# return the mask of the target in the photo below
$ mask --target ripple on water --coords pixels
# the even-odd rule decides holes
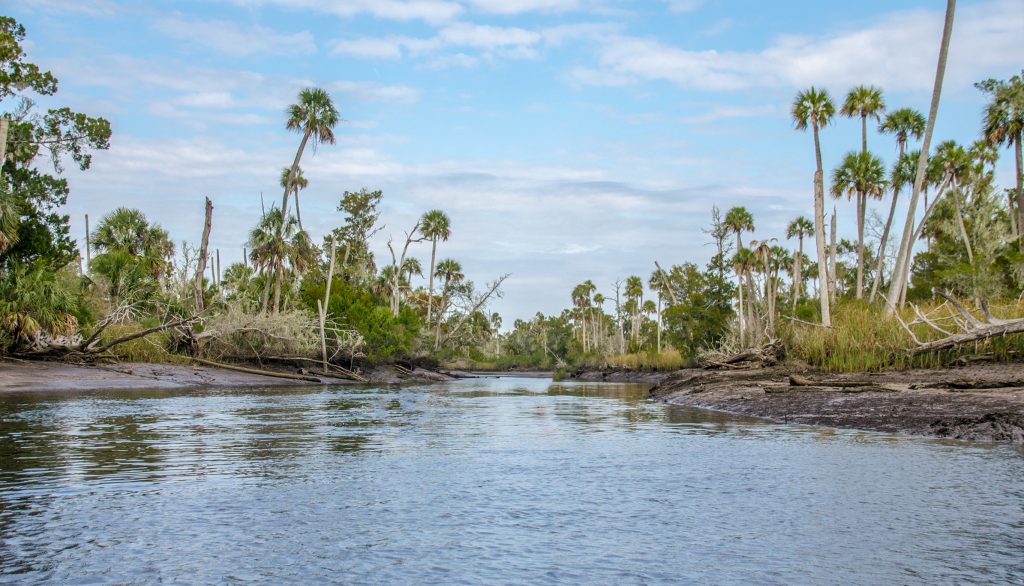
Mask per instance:
[[[836,582],[851,583],[1020,582],[1024,577],[1024,453],[1019,450],[791,426],[645,402],[646,386],[557,383],[536,379],[490,379],[399,389],[145,391],[59,397],[0,396],[0,582],[377,582],[508,583]]]

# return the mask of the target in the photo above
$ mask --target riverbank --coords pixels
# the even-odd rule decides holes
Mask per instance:
[[[292,386],[326,384],[363,384],[357,381],[340,378],[311,376],[321,381],[287,379],[205,366],[173,364],[128,362],[114,364],[76,365],[58,362],[24,361],[0,361],[0,392],[129,390],[136,389],[176,389],[206,387]],[[451,380],[449,376],[421,369],[403,372],[392,366],[382,365],[361,373],[372,384],[391,384],[437,382]]]
[[[662,377],[651,391],[651,398],[668,403],[723,411],[785,422],[969,440],[1024,444],[1024,363],[978,364],[958,368],[913,370],[849,375],[826,375],[805,369],[780,367],[738,370],[684,369]]]

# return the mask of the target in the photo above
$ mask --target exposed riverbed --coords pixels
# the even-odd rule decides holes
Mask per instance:
[[[1024,578],[1024,452],[1017,448],[780,424],[647,401],[648,385],[556,383],[541,379],[488,378],[401,388],[281,387],[272,389],[138,390],[0,394],[0,582],[181,583],[259,582],[456,583],[823,583],[1018,582]]]

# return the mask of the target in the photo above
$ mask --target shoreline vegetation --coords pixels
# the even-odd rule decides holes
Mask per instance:
[[[755,215],[743,207],[710,210],[711,222],[704,232],[715,253],[704,267],[689,261],[654,265],[647,279],[636,273],[601,286],[588,279],[569,290],[564,311],[506,323],[491,308],[509,274],[493,273],[488,282],[473,281],[446,251],[461,229],[442,209],[425,210],[408,229],[395,228],[382,218],[384,192],[366,187],[339,190],[337,227],[315,236],[303,228],[299,193],[318,177],[302,172],[303,157],[333,144],[342,113],[327,90],[304,88],[284,114],[281,129],[298,135],[296,153],[280,170],[281,201],[253,210],[241,261],[222,268],[220,250],[209,245],[220,224],[213,198],[195,198],[204,220],[194,231],[198,241],[176,241],[140,210],[125,207],[105,212],[77,241],[62,210],[72,192],[61,165],[71,162],[87,172],[94,152],[110,148],[111,124],[59,106],[43,110],[34,99],[53,103],[58,86],[54,75],[25,60],[26,30],[12,18],[0,17],[3,77],[0,88],[0,357],[48,362],[0,362],[4,381],[35,367],[47,385],[80,367],[51,362],[91,365],[90,371],[186,386],[198,380],[321,379],[376,383],[445,379],[434,370],[551,371],[556,380],[594,370],[661,384],[656,396],[687,404],[747,409],[730,395],[711,401],[690,387],[752,376],[770,404],[817,396],[812,392],[772,393],[782,372],[807,372],[819,377],[887,376],[901,384],[951,376],[950,366],[981,372],[1019,368],[1024,361],[1024,71],[1006,80],[986,79],[975,84],[986,100],[977,136],[932,142],[956,2],[949,0],[928,116],[906,105],[890,110],[881,87],[854,86],[840,103],[820,86],[797,92],[791,110],[793,127],[811,134],[815,166],[807,187],[813,188],[814,218],[796,217],[779,234],[755,239]],[[822,150],[836,147],[829,129],[839,115],[859,124],[861,140],[832,171],[822,167]],[[1012,422],[1021,415],[1020,377],[1004,378],[1000,392],[1011,426],[992,437],[1020,441]],[[903,388],[859,394],[851,404],[912,405],[922,389]],[[991,405],[992,390],[937,400],[974,418],[976,406]],[[1013,186],[997,185],[995,163],[1007,148],[1016,163]],[[828,425],[829,403],[801,399],[810,419]],[[828,213],[826,197],[853,202],[852,214]],[[371,250],[372,240],[387,235],[387,257],[378,259]],[[868,124],[891,139],[884,145],[868,145]],[[854,239],[839,238],[838,224],[857,227]],[[196,363],[234,368],[234,375],[218,374]],[[899,203],[908,202],[906,222],[895,217]],[[868,148],[898,153],[889,163]],[[915,434],[925,428],[918,422],[904,427]]]

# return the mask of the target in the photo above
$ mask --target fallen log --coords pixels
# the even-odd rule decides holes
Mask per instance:
[[[779,394],[795,392],[815,392],[838,393],[855,393],[884,392],[889,393],[900,392],[900,389],[893,388],[877,385],[871,386],[845,387],[823,386],[797,386],[764,388],[765,394]]]
[[[983,340],[994,337],[1024,333],[1024,319],[1015,320],[997,323],[977,325],[964,332],[956,334],[934,341],[922,343],[910,350],[911,355],[918,355],[929,352],[946,349],[964,344]]]
[[[293,380],[297,380],[309,382],[322,383],[321,379],[310,376],[278,372],[252,368],[216,362],[193,357],[192,360],[202,365],[236,371],[245,373]]]

